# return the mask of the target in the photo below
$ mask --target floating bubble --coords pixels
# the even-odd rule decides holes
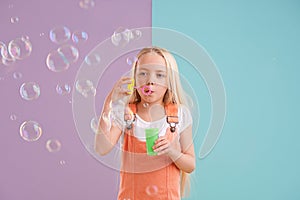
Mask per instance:
[[[61,147],[61,144],[59,140],[55,139],[49,139],[46,143],[46,149],[50,152],[56,152],[60,151]]]
[[[78,60],[79,54],[78,49],[71,45],[67,44],[68,45],[64,45],[56,50],[49,53],[46,59],[46,64],[47,66],[51,71],[58,72],[64,71],[68,69],[70,65],[74,63]]]
[[[112,43],[116,46],[118,46],[122,38],[122,37],[121,33],[116,32],[115,31],[111,37],[111,39]]]
[[[87,80],[78,80],[76,83],[76,90],[86,98],[90,96],[95,96],[96,94],[96,90],[92,82],[93,81]]]
[[[69,68],[70,64],[66,57],[65,58],[64,54],[56,50],[49,53],[46,59],[46,64],[48,68],[49,69],[54,72],[59,72],[67,70]]]
[[[79,53],[78,49],[71,45],[67,44],[68,45],[64,45],[59,48],[58,49],[57,51],[63,55],[63,59],[65,59],[64,62],[68,62],[70,64],[74,63],[78,60],[79,54]]]
[[[41,36],[41,37],[45,35],[43,32],[38,35]]]
[[[123,38],[124,40],[128,42],[134,38],[134,36],[131,30],[127,29],[126,29],[122,32]]]
[[[65,95],[70,93],[71,91],[71,86],[67,84],[61,85],[62,84],[58,84],[56,87],[56,90],[59,95]]]
[[[137,35],[137,33],[135,32],[133,32],[129,29],[124,29],[123,27],[119,27],[116,31],[115,30],[112,36],[111,35],[111,40],[114,45],[117,46],[121,46],[123,47],[131,41],[131,40],[136,39]]]
[[[124,46],[129,42],[130,34],[126,31],[129,29],[124,29],[123,27],[119,27],[116,31],[115,30],[112,36],[111,35],[111,40],[114,45],[117,46],[122,45],[120,46]]]
[[[7,66],[13,65],[14,64],[16,60],[14,58],[10,57],[8,58],[2,58],[2,63]]]
[[[98,122],[99,124],[98,119],[99,118],[95,117],[93,118],[92,119],[90,125],[92,130],[93,130],[94,133],[97,133],[98,127]]]
[[[24,36],[25,37],[17,38],[16,39],[11,41],[8,46],[8,50],[10,54],[13,58],[21,60],[27,57],[31,54],[32,50],[32,46],[31,42],[30,42],[28,37]]]
[[[12,22],[10,23],[18,23],[19,21],[19,19],[16,15],[15,17],[11,17],[10,21]]]
[[[7,47],[4,43],[0,41],[0,59],[2,60],[0,60],[3,64],[7,65],[7,66],[15,63],[16,59],[9,54]]]
[[[86,32],[82,31],[75,31],[72,35],[72,41],[75,43],[79,43],[87,41],[88,38],[88,34]]]
[[[40,126],[37,122],[33,121],[25,121],[21,124],[20,129],[20,134],[23,139],[30,142],[38,140],[41,136],[42,134],[42,130]]]
[[[10,117],[11,120],[15,121],[17,118],[15,114],[12,114]]]
[[[127,64],[131,66],[133,65],[133,63],[137,61],[137,58],[135,57],[128,57],[126,60]]]
[[[63,26],[58,26],[60,27],[56,27],[51,30],[49,36],[51,41],[55,43],[60,44],[69,40],[71,36],[71,32],[70,31],[67,27]]]
[[[137,40],[137,39],[141,38],[142,34],[143,33],[139,30],[133,30],[132,33],[133,35],[133,39]]]
[[[26,83],[23,83],[20,88],[20,94],[22,98],[26,100],[30,100],[37,99],[40,95],[40,89],[39,85],[34,82],[30,82]]]
[[[84,9],[94,8],[93,7],[95,6],[95,2],[92,0],[82,0],[79,2],[79,6]]]
[[[147,185],[146,190],[147,195],[152,196],[154,196],[158,194],[158,187],[154,185],[150,185],[152,186],[148,186]]]
[[[89,65],[97,65],[99,64],[101,59],[100,60],[100,56],[96,53],[94,53],[87,55],[85,58],[85,62]]]
[[[66,161],[65,160],[61,160],[59,163],[61,164],[59,165],[65,165],[66,163]]]
[[[14,72],[13,74],[13,78],[16,79],[21,79],[22,77],[22,73],[18,72]]]
[[[2,58],[6,58],[8,56],[8,52],[7,49],[6,44],[0,41],[0,55],[1,61],[2,63]]]
[[[143,103],[143,107],[146,108],[149,106],[149,103]]]

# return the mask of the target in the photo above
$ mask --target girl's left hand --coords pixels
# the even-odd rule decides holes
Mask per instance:
[[[159,137],[155,142],[154,147],[153,145],[153,149],[158,155],[162,155],[165,154],[169,156],[173,154],[177,151],[181,152],[180,143],[178,139],[178,135],[176,134],[174,134],[174,137],[170,137],[164,136]]]

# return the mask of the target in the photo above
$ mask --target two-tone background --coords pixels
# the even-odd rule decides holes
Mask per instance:
[[[27,35],[33,49],[27,48],[30,54],[14,61],[0,65],[0,200],[36,199],[90,199],[116,199],[118,190],[118,172],[102,164],[89,153],[88,148],[81,140],[74,123],[72,109],[72,93],[63,85],[68,84],[72,91],[76,90],[75,78],[79,68],[89,53],[101,42],[111,37],[116,30],[144,27],[160,27],[180,32],[196,42],[204,48],[216,65],[223,80],[226,93],[226,118],[222,133],[214,149],[203,159],[199,159],[199,150],[209,125],[212,109],[208,92],[204,82],[192,85],[197,94],[197,103],[201,111],[200,123],[195,144],[197,167],[191,176],[192,190],[189,199],[235,199],[263,199],[267,200],[284,199],[296,200],[300,198],[299,185],[300,162],[299,157],[299,121],[300,105],[299,83],[300,29],[300,2],[291,0],[285,1],[211,1],[129,0],[83,0],[41,1],[1,0],[0,5],[0,41],[7,46],[12,41]],[[60,72],[51,71],[46,63],[47,55],[64,45],[72,45],[78,52],[78,57],[74,63],[69,63],[69,68]],[[120,72],[95,86],[96,92],[95,99],[102,102],[112,83],[123,73],[130,68],[128,59],[125,55],[113,63],[113,67],[120,66]],[[31,120],[38,122],[43,134],[35,141],[29,142],[22,138],[19,130],[22,123]],[[32,100],[26,100],[20,96],[20,85],[33,81],[39,85],[40,92],[37,98]],[[70,31],[70,38],[64,42],[54,43],[49,36],[51,31],[57,27],[67,27]],[[189,76],[189,69],[184,67],[185,61],[179,61],[181,72],[192,83],[197,83],[199,76]],[[94,106],[99,114],[101,107],[100,102]],[[75,37],[84,31],[89,37]],[[99,61],[95,56],[91,62],[101,62],[101,54]],[[57,141],[49,146],[49,141]],[[58,84],[62,91],[56,88]]]

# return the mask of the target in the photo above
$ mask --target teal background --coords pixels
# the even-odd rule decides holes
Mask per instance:
[[[225,124],[219,141],[211,153],[205,158],[201,160],[197,157],[202,140],[195,140],[197,160],[197,166],[191,177],[192,188],[190,197],[185,199],[218,200],[222,199],[239,200],[250,200],[254,199],[275,200],[287,199],[292,200],[300,199],[300,170],[299,146],[300,137],[299,125],[300,101],[299,86],[300,62],[300,1],[293,0],[281,1],[190,1],[152,0],[152,26],[173,29],[187,35],[204,47],[216,64],[223,79],[227,98],[227,111]],[[206,132],[210,118],[209,95],[204,87],[199,93],[204,95],[197,100],[201,110],[201,116],[200,127],[197,133],[202,139]],[[189,80],[192,84],[198,82],[197,77],[191,76]],[[179,60],[179,65],[185,63]]]

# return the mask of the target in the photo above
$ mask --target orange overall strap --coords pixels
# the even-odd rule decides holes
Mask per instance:
[[[136,110],[136,104],[131,103],[129,104],[125,107],[124,114],[124,121],[133,121],[135,120]]]
[[[166,118],[167,122],[170,126],[171,132],[175,132],[176,127],[176,123],[177,125],[179,121],[178,120],[178,108],[177,104],[170,103],[166,105],[165,104],[165,109],[167,117]]]
[[[136,115],[136,109],[137,111],[136,106],[136,104],[134,103],[129,103],[128,106],[130,108],[134,115],[135,113]]]

